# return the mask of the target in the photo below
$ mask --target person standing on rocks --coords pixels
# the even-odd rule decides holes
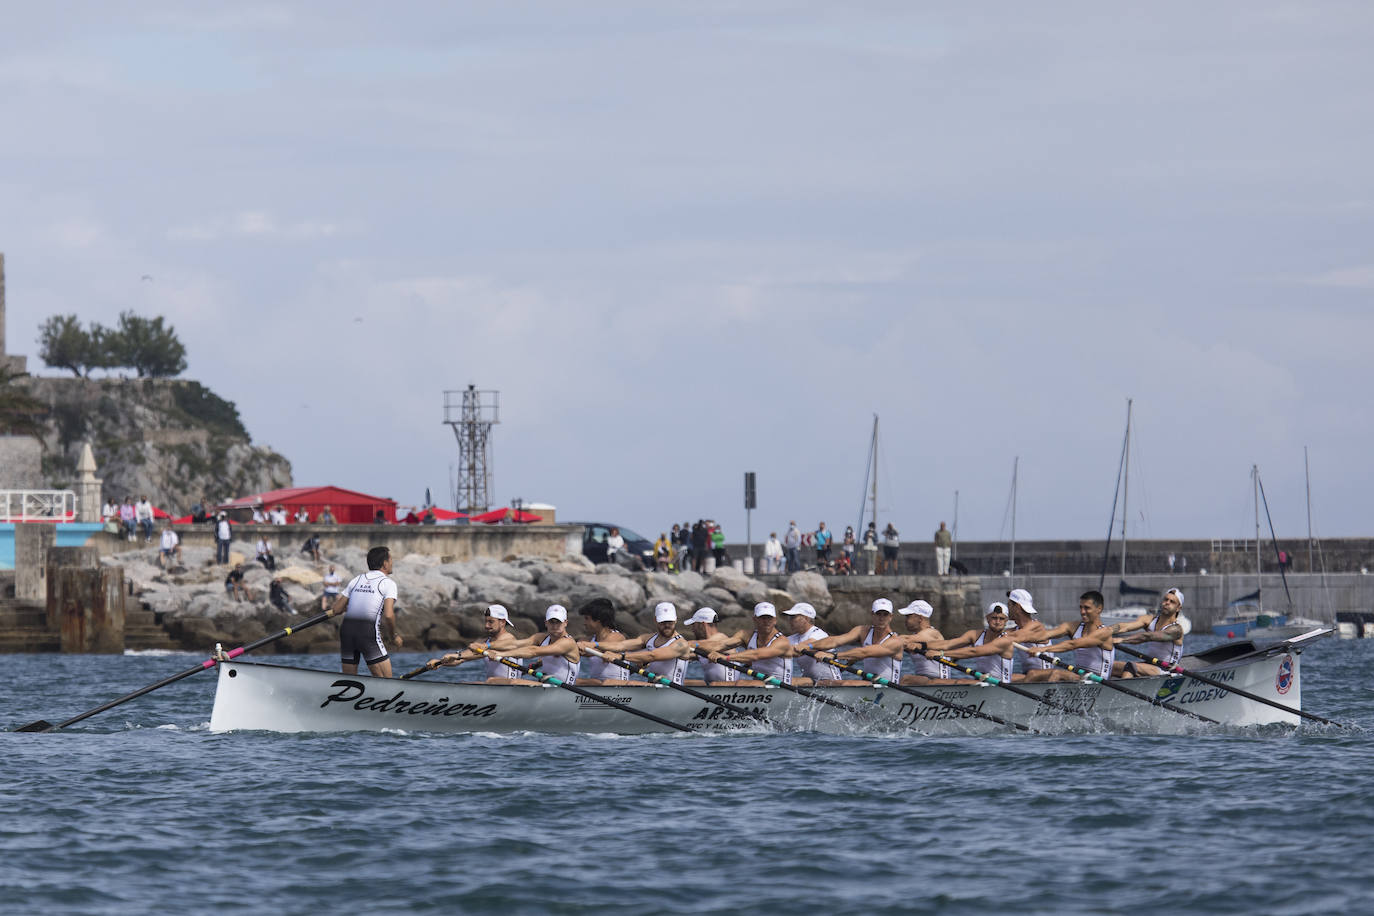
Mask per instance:
[[[231,527],[225,512],[221,511],[217,516],[215,532],[216,536],[216,564],[228,563],[232,536]]]
[[[883,564],[879,570],[880,574],[894,575],[898,574],[898,555],[900,544],[898,532],[894,525],[889,521],[883,533]]]
[[[875,522],[870,521],[864,533],[862,546],[865,553],[867,574],[871,576],[875,574],[876,560],[879,540]]]
[[[699,519],[697,523],[691,528],[691,543],[693,571],[701,572],[706,558],[709,540],[709,532],[703,519]]]
[[[857,573],[856,560],[857,543],[852,526],[847,526],[842,543],[842,554],[844,559],[843,570],[845,574],[850,575]]]
[[[770,532],[769,538],[764,547],[764,573],[775,574],[781,572],[783,564],[784,550],[781,542],[775,532]]]
[[[337,572],[335,564],[330,564],[327,573],[323,578],[323,592],[321,598],[321,610],[327,610],[339,594],[342,579]]]
[[[800,571],[801,566],[799,553],[802,541],[801,533],[795,521],[791,520],[787,531],[784,536],[783,543],[786,556],[786,572],[790,574]]]
[[[950,564],[952,553],[952,533],[948,530],[945,521],[940,521],[938,529],[934,536],[934,548],[937,576],[944,576],[949,574]]]
[[[383,629],[387,631],[393,644],[399,649],[404,641],[396,629],[395,605],[398,592],[395,582],[391,579],[392,561],[390,550],[382,545],[369,549],[367,556],[368,571],[353,578],[336,599],[329,612],[330,617],[344,615],[340,628],[341,671],[347,674],[357,674],[359,657],[365,661],[370,675],[385,678],[392,677],[391,663],[383,638]]]
[[[818,568],[825,570],[829,565],[833,534],[827,529],[825,521],[820,521],[814,535],[814,543]]]

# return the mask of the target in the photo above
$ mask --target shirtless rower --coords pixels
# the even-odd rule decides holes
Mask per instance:
[[[817,650],[827,650],[843,646],[853,646],[837,653],[822,652],[818,657],[823,661],[835,657],[845,661],[860,660],[862,670],[895,683],[900,683],[903,646],[902,640],[891,628],[893,605],[888,598],[879,598],[872,603],[870,624],[857,626],[846,632],[808,643]],[[873,683],[865,679],[822,682],[821,686],[862,687]]]
[[[587,602],[578,609],[577,613],[582,617],[584,628],[589,637],[578,642],[579,650],[600,649],[605,643],[617,643],[626,639],[625,635],[615,627],[615,610],[611,600],[599,596]],[[581,663],[579,683],[583,686],[619,686],[629,681],[629,670],[588,653]]]
[[[1071,649],[1076,650],[1073,665],[1105,678],[1111,677],[1114,656],[1113,628],[1101,622],[1101,615],[1104,605],[1104,597],[1100,592],[1093,590],[1081,594],[1079,601],[1080,622],[1069,640],[1032,649],[1029,654],[1037,655],[1063,652]],[[1081,676],[1064,669],[1056,668],[1047,671],[1027,672],[1026,682],[1061,681],[1079,681]]]
[[[790,634],[787,639],[794,646],[804,642],[808,643],[825,638],[829,635],[815,623],[816,611],[811,604],[801,601],[783,613],[789,617]],[[792,683],[797,686],[810,686],[823,681],[838,680],[842,679],[842,673],[838,667],[832,663],[819,661],[812,656],[803,654],[796,658],[795,666],[799,671],[799,676],[794,676]]]
[[[1143,614],[1133,622],[1114,625],[1113,629],[1117,632],[1116,644],[1140,645],[1141,651],[1170,665],[1177,665],[1182,656],[1184,632],[1179,617],[1183,601],[1183,593],[1176,587],[1167,590],[1162,598],[1159,611],[1155,614]],[[1163,673],[1160,667],[1141,661],[1116,661],[1113,665],[1113,677],[1153,676]],[[1119,634],[1140,631],[1129,637],[1121,638]]]
[[[545,614],[546,632],[523,640],[513,649],[503,651],[502,654],[513,659],[540,659],[540,675],[554,677],[566,684],[577,684],[580,656],[578,644],[567,632],[567,609],[561,605],[553,604],[548,607]],[[530,680],[518,682],[536,687],[539,682]]]
[[[697,648],[714,649],[721,649],[727,638],[726,634],[720,632],[717,625],[718,613],[711,607],[701,607],[684,622],[692,631],[693,637],[688,646],[694,653]],[[684,683],[690,686],[734,686],[741,678],[741,672],[719,663],[701,657],[700,661],[704,678],[688,680]]]
[[[741,664],[746,663],[761,674],[777,679],[786,684],[792,684],[792,644],[777,628],[777,614],[775,606],[769,602],[758,602],[754,609],[754,629],[750,632],[742,631],[724,642],[723,646],[728,647],[743,644],[744,648],[726,655],[719,651],[712,651],[709,656],[710,660],[719,662],[723,657]],[[739,681],[739,686],[765,686],[762,680],[752,679]]]
[[[912,650],[916,643],[938,641],[943,639],[941,632],[932,623],[933,607],[926,601],[918,599],[897,611],[904,621],[907,634],[900,636],[905,649]],[[950,674],[946,666],[927,657],[921,653],[912,651],[911,656],[914,670],[913,674],[903,676],[900,683],[904,685],[915,685],[941,683],[949,678]]]
[[[485,659],[485,683],[506,685],[518,682],[523,675],[517,671],[484,654],[482,650],[490,649],[497,652],[517,647],[518,639],[512,632],[512,623],[507,608],[498,604],[492,604],[484,611],[483,625],[487,636],[485,640],[474,641],[466,648],[455,653],[446,653],[440,660],[440,665],[453,666],[481,657]]]
[[[656,628],[654,632],[616,642],[602,642],[602,651],[611,658],[622,658],[634,664],[645,665],[650,672],[671,679],[673,683],[682,685],[688,664],[686,656],[690,651],[683,636],[676,632],[677,614],[675,606],[670,602],[659,602],[655,607],[654,615]],[[632,680],[625,682],[629,686],[643,686],[649,682]]]
[[[945,655],[952,659],[967,659],[969,668],[994,677],[1003,682],[1010,682],[1012,676],[1013,640],[1006,629],[1009,620],[1007,604],[995,602],[988,607],[983,628],[969,630],[959,636],[933,642],[913,641],[907,646],[916,652]]]

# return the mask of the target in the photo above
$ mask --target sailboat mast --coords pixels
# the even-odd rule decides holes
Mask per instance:
[[[1126,574],[1127,536],[1127,500],[1129,481],[1129,453],[1131,429],[1132,399],[1128,399],[1128,412],[1125,439],[1123,485],[1122,496],[1122,516],[1121,577],[1124,582]]]
[[[1313,543],[1311,513],[1310,474],[1308,459],[1308,447],[1304,445],[1304,461],[1306,488],[1307,514],[1308,540],[1308,572],[1313,571]]]
[[[957,560],[958,528],[958,514],[959,492],[956,488],[954,495],[953,527],[951,533],[952,549],[951,556]]]
[[[878,415],[875,413],[871,445],[872,459],[872,519],[876,530],[878,495]]]
[[[1013,578],[1015,574],[1014,570],[1016,537],[1016,513],[1017,491],[1017,482],[1019,467],[1019,456],[1015,456],[1014,461],[1014,466],[1012,488],[1011,536],[1009,568]]]
[[[1260,541],[1259,498],[1259,478],[1257,465],[1252,465],[1252,472],[1255,508],[1256,556],[1257,600],[1259,610],[1263,610]]]

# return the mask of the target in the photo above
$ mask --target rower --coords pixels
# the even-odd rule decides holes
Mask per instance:
[[[916,642],[908,646],[918,652],[945,655],[952,659],[967,659],[969,668],[994,677],[1003,682],[1010,682],[1012,676],[1013,640],[1006,631],[1009,618],[1007,605],[1000,602],[994,602],[987,609],[984,628],[969,630],[957,637],[933,642]]]
[[[846,632],[808,643],[800,643],[798,649],[805,645],[823,650],[846,646],[853,646],[837,653],[820,653],[817,657],[823,661],[835,658],[846,660],[862,660],[860,667],[868,673],[895,683],[900,683],[903,646],[902,640],[891,628],[893,605],[888,598],[879,598],[871,605],[871,622],[869,626],[859,625]],[[871,680],[837,680],[825,682],[822,686],[858,687],[871,685]]]
[[[567,632],[567,609],[561,605],[553,604],[548,607],[545,614],[546,632],[520,641],[516,648],[503,651],[503,655],[515,659],[540,659],[540,674],[556,678],[566,684],[575,684],[578,679],[580,655],[577,643]],[[534,680],[522,682],[534,686],[538,684]]]
[[[1111,677],[1114,656],[1113,631],[1111,626],[1102,623],[1101,616],[1104,604],[1104,597],[1100,592],[1093,590],[1080,595],[1079,606],[1081,621],[1069,640],[1033,649],[1030,654],[1058,653],[1072,649],[1076,650],[1073,665],[1104,678]],[[1059,681],[1080,681],[1080,676],[1063,669],[1055,668],[1048,671],[1027,672],[1026,682]]]
[[[689,643],[689,648],[694,651],[701,648],[710,649],[719,649],[727,639],[726,635],[720,632],[717,625],[718,613],[710,607],[701,607],[683,623],[691,627],[694,639]],[[734,686],[741,679],[740,671],[702,657],[700,661],[704,678],[685,681],[688,686]]]
[[[675,606],[670,602],[659,602],[655,607],[654,615],[656,628],[654,632],[616,642],[607,641],[602,644],[603,650],[610,659],[621,658],[632,663],[646,665],[649,672],[671,679],[675,684],[683,684],[688,663],[686,657],[690,652],[686,641],[681,634],[676,633],[677,615]],[[649,682],[643,681],[626,681],[628,685],[641,686]]]
[[[1049,644],[1056,637],[1069,635],[1073,628],[1072,622],[1058,625],[1051,631],[1039,620],[1038,613],[1033,604],[1031,593],[1025,589],[1014,589],[1007,592],[1006,608],[1011,621],[1018,632],[1016,641],[1024,645],[1042,647]],[[1034,671],[1055,671],[1052,662],[1027,653],[1023,660],[1023,674],[1015,676],[1015,680],[1027,680]],[[1045,675],[1036,675],[1036,679],[1042,679]]]
[[[1167,590],[1162,598],[1159,611],[1155,614],[1143,614],[1133,622],[1114,625],[1113,629],[1118,635],[1114,644],[1139,644],[1141,651],[1170,665],[1177,665],[1182,656],[1184,631],[1178,618],[1184,601],[1182,591],[1175,587]],[[1162,673],[1162,669],[1154,665],[1138,661],[1118,662],[1113,663],[1113,677],[1155,676]],[[1129,637],[1120,638],[1119,634],[1140,631]]]
[[[723,645],[727,647],[744,642],[745,648],[726,655],[719,651],[712,651],[708,657],[713,661],[719,662],[724,658],[741,663],[746,663],[759,673],[787,684],[792,684],[792,644],[777,628],[777,613],[774,604],[765,601],[756,604],[754,610],[754,628],[745,641],[742,633],[725,641]],[[763,680],[752,680],[747,682],[741,681],[740,686],[764,686]]]
[[[459,652],[446,654],[439,660],[443,666],[452,666],[484,656],[484,651],[489,649],[495,652],[515,648],[518,644],[508,610],[503,605],[493,604],[484,611],[483,624],[487,636],[485,640],[475,641]],[[517,682],[523,674],[502,664],[488,655],[485,659],[485,684],[507,685]]]
[[[589,600],[576,612],[581,615],[585,629],[591,638],[578,641],[579,650],[600,649],[604,644],[622,641],[627,637],[615,627],[615,610],[611,601],[603,596]],[[620,686],[629,680],[629,670],[588,653],[581,663],[581,671],[585,673],[578,681],[583,686]]]
[[[906,650],[912,650],[916,643],[938,641],[943,639],[941,632],[932,623],[933,607],[928,602],[919,599],[898,610],[904,621],[907,633],[900,637]],[[945,682],[950,676],[947,667],[913,650],[911,655],[914,670],[913,674],[903,676],[900,683],[904,685],[919,685]]]
[[[801,601],[783,613],[790,618],[789,625],[792,632],[787,638],[794,647],[804,642],[809,643],[825,638],[829,635],[815,623],[816,611],[811,604]],[[798,686],[810,686],[821,681],[839,680],[843,677],[840,669],[832,663],[822,662],[809,655],[801,655],[795,660],[802,676],[794,677],[792,683]]]

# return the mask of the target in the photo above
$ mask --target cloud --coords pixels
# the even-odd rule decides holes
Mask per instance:
[[[1361,265],[1357,266],[1331,270],[1306,278],[1304,282],[1313,286],[1329,287],[1351,289],[1374,289],[1374,265]]]
[[[165,234],[169,240],[194,242],[215,241],[232,238],[292,242],[311,241],[359,230],[357,225],[318,219],[308,219],[282,223],[269,211],[251,210],[200,222],[174,227]]]

